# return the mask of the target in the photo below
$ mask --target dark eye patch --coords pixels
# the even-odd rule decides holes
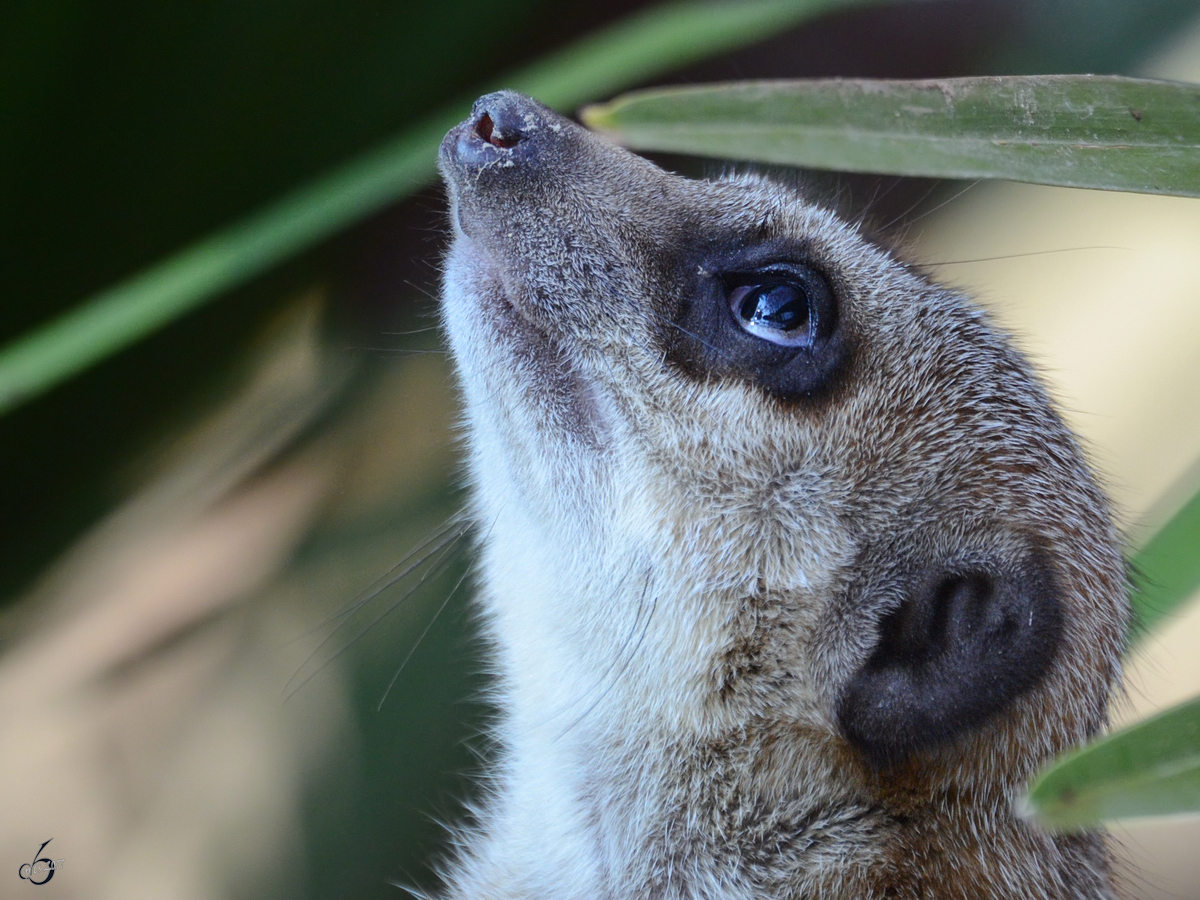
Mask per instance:
[[[685,370],[705,379],[714,375],[746,379],[782,400],[799,401],[828,392],[844,371],[850,354],[840,299],[826,276],[793,248],[778,248],[768,245],[690,265],[691,275],[683,290],[682,302],[672,319],[676,327],[668,330],[668,355]]]

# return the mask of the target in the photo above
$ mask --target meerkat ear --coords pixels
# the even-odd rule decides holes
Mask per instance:
[[[1047,564],[1034,553],[1018,569],[999,572],[985,567],[929,566],[911,578],[902,604],[880,622],[880,639],[872,655],[851,680],[843,694],[838,713],[841,726],[849,741],[877,765],[896,764],[920,749],[947,742],[987,721],[1040,681],[1054,656],[1062,631],[1060,603]]]

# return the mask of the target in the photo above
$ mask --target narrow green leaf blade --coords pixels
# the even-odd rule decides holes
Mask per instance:
[[[429,183],[434,177],[437,148],[444,133],[467,115],[474,94],[442,110],[390,142],[244,220],[195,243],[179,253],[84,301],[80,306],[0,350],[0,413],[10,410],[197,306]],[[706,56],[749,43],[802,20],[830,10],[883,3],[888,0],[686,0],[642,11],[480,91],[508,86],[537,96],[544,102],[563,110]]]
[[[100,293],[36,331],[21,337],[0,351],[0,413],[6,412],[210,299],[325,238],[350,223],[427,183],[438,141],[454,121],[446,116],[413,130],[393,144],[368,155],[316,183],[290,195],[269,208],[197,242],[181,252]]]
[[[970,78],[929,81],[826,80],[734,83],[635,92],[583,112],[585,122],[631,147],[835,170],[963,179],[1004,179],[1077,187],[1200,196],[1200,86],[1115,77],[1080,75]]]
[[[1026,800],[1029,810],[1044,826],[1065,830],[1082,828],[1112,819],[1194,812],[1200,812],[1200,696],[1190,701],[1072,753],[1048,769],[1033,785]]]
[[[1136,589],[1133,595],[1133,639],[1140,637],[1194,596],[1200,587],[1200,493],[1196,493],[1139,551],[1132,560]]]

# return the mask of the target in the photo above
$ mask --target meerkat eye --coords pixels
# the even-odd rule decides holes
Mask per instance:
[[[740,278],[732,284],[728,297],[730,308],[740,327],[749,334],[778,345],[789,347],[811,347],[831,330],[833,315],[833,302],[831,292],[820,275],[806,268],[798,272],[769,273]]]
[[[747,332],[782,345],[806,345],[811,343],[810,310],[807,293],[798,285],[785,282],[769,282],[764,284],[744,285],[735,288],[730,295],[731,307],[740,324]]]

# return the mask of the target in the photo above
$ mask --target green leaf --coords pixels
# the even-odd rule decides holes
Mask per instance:
[[[665,151],[837,170],[962,179],[1005,179],[1066,186],[1200,196],[1200,86],[1114,77],[1078,76],[993,77],[921,81],[826,80],[733,83],[636,92],[583,111],[583,121],[635,149]]]
[[[1072,753],[1046,771],[1033,786],[1025,802],[1030,812],[1046,827],[1066,830],[1086,827],[1109,819],[1200,812],[1200,696],[1186,703]]]
[[[242,221],[212,235],[123,282],[88,298],[81,306],[0,350],[0,413],[5,412],[214,297],[427,184],[434,178],[437,148],[444,133],[465,116],[475,95],[440,111],[397,138]],[[801,20],[829,10],[880,3],[886,0],[690,0],[656,7],[634,15],[484,89],[507,86],[538,96],[543,102],[564,109],[714,53],[750,43]]]
[[[1145,544],[1132,560],[1136,590],[1133,596],[1133,639],[1140,637],[1194,596],[1200,585],[1200,493],[1197,493]]]

